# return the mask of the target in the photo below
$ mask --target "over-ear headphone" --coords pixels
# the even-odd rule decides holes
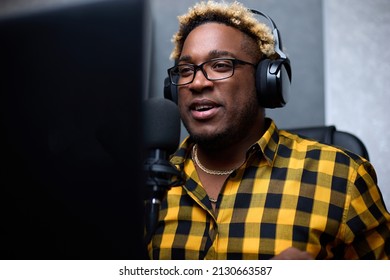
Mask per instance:
[[[288,101],[289,95],[289,91],[292,77],[290,61],[286,54],[282,50],[282,44],[279,32],[273,20],[267,15],[261,12],[252,9],[251,12],[264,17],[270,22],[275,44],[274,49],[279,58],[273,59],[266,58],[261,60],[257,66],[255,81],[259,105],[265,108],[271,108],[284,107]],[[171,100],[177,104],[178,100],[178,93],[177,86],[171,84],[169,77],[166,77],[164,83],[164,98]]]

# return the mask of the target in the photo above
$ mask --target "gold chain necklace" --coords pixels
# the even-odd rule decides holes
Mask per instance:
[[[216,175],[220,176],[229,175],[235,171],[235,168],[233,169],[223,171],[217,170],[211,170],[202,165],[198,158],[197,153],[197,146],[196,143],[193,147],[192,154],[192,158],[193,160],[200,169],[206,173],[212,175]]]

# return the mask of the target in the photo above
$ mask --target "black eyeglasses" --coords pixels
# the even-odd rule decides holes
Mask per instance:
[[[180,64],[168,69],[168,73],[170,80],[173,85],[179,86],[188,84],[192,83],[198,70],[201,70],[204,75],[208,80],[213,81],[226,79],[233,76],[236,64],[246,65],[250,65],[256,68],[256,65],[249,62],[243,61],[238,59],[230,58],[215,58],[198,65],[186,63]]]

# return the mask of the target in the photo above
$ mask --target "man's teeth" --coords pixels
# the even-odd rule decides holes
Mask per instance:
[[[205,111],[210,109],[214,107],[207,105],[197,105],[199,106],[195,106],[195,110],[198,111]]]

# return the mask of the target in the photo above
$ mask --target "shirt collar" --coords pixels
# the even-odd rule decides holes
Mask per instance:
[[[270,166],[272,165],[276,156],[278,147],[279,139],[279,132],[273,120],[269,118],[265,118],[265,123],[266,131],[258,141],[253,145],[250,148],[247,152],[248,156],[250,151],[253,151],[254,147],[260,147],[263,155],[267,162]],[[176,152],[172,155],[170,160],[172,164],[177,165],[182,165],[186,159],[190,156],[191,150],[194,143],[192,142],[191,138],[187,136],[183,141]]]
[[[272,166],[274,161],[277,154],[278,145],[279,141],[279,131],[273,120],[269,118],[265,118],[265,127],[267,128],[262,136],[257,143],[259,145],[262,152],[266,160],[270,166]]]

